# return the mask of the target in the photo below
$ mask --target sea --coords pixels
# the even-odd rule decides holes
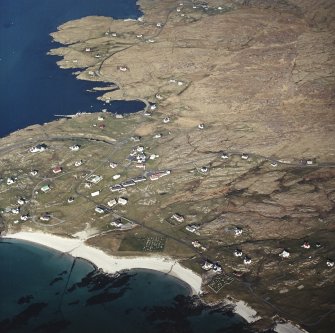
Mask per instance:
[[[56,31],[58,26],[70,20],[77,19],[90,15],[111,16],[117,19],[131,18],[135,19],[142,15],[134,0],[0,0],[0,137],[3,137],[16,130],[35,124],[41,124],[57,119],[54,115],[68,115],[80,112],[93,112],[100,111],[105,108],[112,113],[129,113],[142,110],[145,106],[143,102],[137,101],[115,101],[107,105],[97,99],[99,92],[91,92],[94,87],[103,85],[87,81],[77,80],[73,74],[74,70],[60,70],[56,64],[58,57],[46,55],[49,50],[61,45],[52,41],[50,33]]]
[[[214,332],[237,333],[251,332],[244,320],[229,309],[208,307],[200,303],[198,299],[190,296],[189,286],[174,277],[152,270],[133,270],[113,275],[106,274],[89,262],[33,243],[11,239],[0,239],[0,332],[28,333],[32,332],[53,333],[59,332],[138,333],[164,332],[169,333]],[[143,103],[136,101],[118,101],[106,105],[96,99],[97,93],[89,92],[96,84],[75,79],[71,70],[61,70],[56,66],[57,57],[47,55],[48,50],[57,46],[49,36],[60,24],[89,15],[111,16],[116,19],[137,18],[142,15],[135,0],[0,0],[0,138],[12,132],[33,124],[41,124],[54,120],[56,114],[73,114],[79,112],[95,112],[105,108],[114,113],[136,112],[143,109]]]
[[[246,323],[242,318],[234,314],[231,309],[213,308],[199,304],[197,299],[190,297],[190,289],[185,283],[171,276],[152,270],[132,270],[112,275],[106,274],[85,260],[71,256],[31,242],[5,238],[0,241],[0,332],[12,332],[23,333],[36,332],[55,333],[62,332],[71,333],[75,332],[122,333],[199,333],[207,332],[242,333],[250,332]]]

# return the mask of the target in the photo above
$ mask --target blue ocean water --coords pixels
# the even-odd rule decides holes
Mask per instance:
[[[114,113],[134,112],[143,109],[144,104],[138,101],[124,102],[118,102],[105,105],[96,99],[98,93],[92,93],[86,92],[94,87],[93,83],[75,79],[70,70],[61,70],[56,66],[57,57],[45,55],[51,48],[55,47],[49,34],[57,29],[59,25],[68,21],[90,15],[111,16],[115,18],[136,18],[141,15],[135,0],[0,0],[0,137],[4,136],[11,132],[32,124],[48,122],[55,119],[54,114],[73,114],[79,112],[87,112],[100,111],[105,108]]]
[[[51,333],[62,332],[71,333],[75,332],[124,333],[199,333],[208,332],[243,333],[250,332],[242,319],[227,310],[216,310],[198,305],[188,296],[189,290],[185,284],[170,276],[150,270],[134,270],[115,276],[107,275],[96,269],[88,262],[32,243],[4,238],[0,243],[0,260],[1,264],[0,285],[0,332],[14,332],[18,333],[41,332]]]

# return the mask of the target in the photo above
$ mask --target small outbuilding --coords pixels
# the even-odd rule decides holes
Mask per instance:
[[[287,258],[290,257],[290,252],[287,250],[285,249],[278,255],[283,258]]]
[[[128,199],[126,198],[121,197],[119,198],[118,199],[118,204],[123,205],[123,206],[127,204],[128,203]]]

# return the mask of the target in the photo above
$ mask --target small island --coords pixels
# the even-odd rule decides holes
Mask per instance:
[[[334,64],[334,21],[325,6],[332,1],[305,2],[228,1],[186,2],[141,0],[139,4],[144,15],[137,20],[116,20],[106,17],[88,17],[63,24],[51,37],[64,46],[50,50],[49,54],[63,57],[57,62],[60,68],[73,68],[78,79],[109,83],[113,89],[105,90],[100,98],[107,103],[116,100],[137,100],[145,102],[145,110],[134,114],[114,115],[107,112],[78,114],[42,125],[35,125],[18,131],[0,140],[0,226],[3,235],[39,242],[59,250],[94,261],[100,255],[101,267],[109,272],[140,267],[162,270],[185,280],[196,294],[201,293],[202,300],[213,305],[221,302],[237,304],[237,311],[258,330],[277,326],[277,332],[299,331],[298,327],[280,325],[282,319],[289,320],[311,332],[328,332],[333,323],[335,269],[334,227],[335,173],[333,72]],[[113,266],[106,257],[120,261]]]

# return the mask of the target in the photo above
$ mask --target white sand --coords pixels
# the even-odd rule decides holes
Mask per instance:
[[[24,240],[40,244],[59,251],[68,253],[73,256],[83,258],[91,262],[99,268],[108,273],[115,273],[119,271],[137,268],[149,269],[167,273],[187,283],[191,288],[193,294],[199,294],[201,291],[201,287],[202,281],[201,277],[192,271],[180,265],[177,261],[170,258],[158,256],[138,257],[117,257],[111,256],[96,248],[86,245],[82,239],[71,239],[57,236],[40,232],[20,232],[14,234],[8,235],[5,237]]]
[[[287,323],[277,323],[274,329],[275,332],[280,333],[308,333],[307,331],[297,326],[296,326],[289,322],[285,322]]]
[[[83,242],[85,237],[79,237],[82,239],[71,239],[40,232],[19,232],[17,233],[8,235],[5,237],[24,240],[36,243],[71,255],[74,257],[79,257],[87,260],[91,262],[106,273],[115,273],[119,271],[140,268],[154,270],[169,274],[183,281],[191,287],[192,295],[201,293],[202,278],[197,274],[190,270],[180,265],[177,260],[174,260],[168,257],[157,256],[135,257],[117,257],[108,255],[101,250],[87,245]],[[260,319],[255,310],[242,301],[233,301],[226,299],[225,302],[234,306],[234,312],[241,316],[249,323],[251,323]],[[296,333],[296,331],[278,331],[278,333]]]

